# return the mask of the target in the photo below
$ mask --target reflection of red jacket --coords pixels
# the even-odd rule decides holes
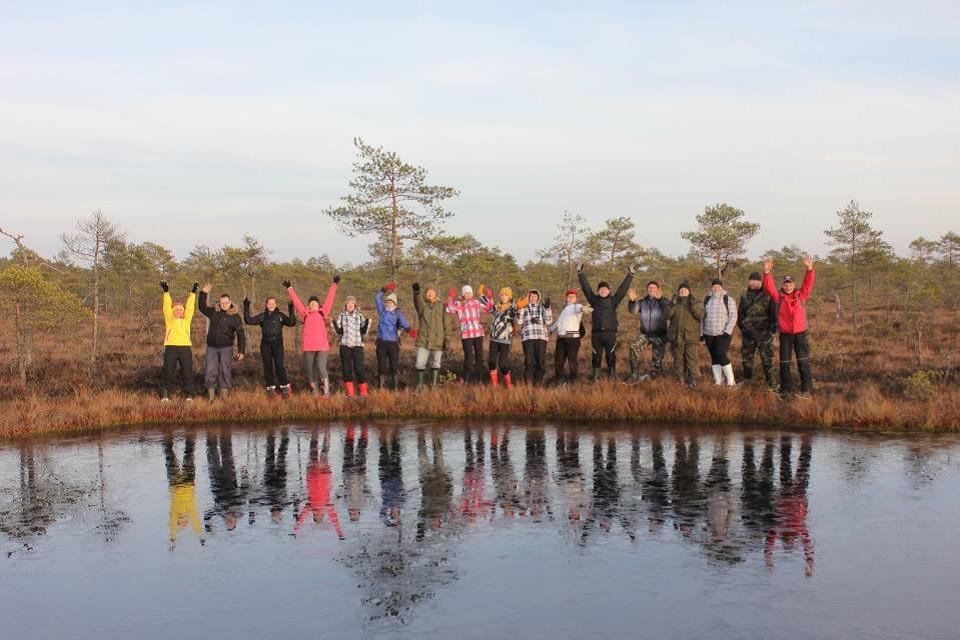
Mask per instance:
[[[807,330],[807,320],[805,308],[806,301],[811,295],[815,280],[815,274],[813,270],[806,270],[801,286],[789,295],[776,288],[772,274],[766,273],[763,277],[763,285],[765,290],[775,302],[779,304],[778,319],[779,331],[786,334],[798,334]]]
[[[304,520],[308,514],[313,514],[314,518],[321,520],[325,512],[329,519],[339,539],[343,539],[344,535],[339,522],[339,518],[334,505],[330,500],[330,487],[332,473],[327,463],[311,462],[307,472],[307,483],[308,499],[297,519],[293,533],[297,534]]]

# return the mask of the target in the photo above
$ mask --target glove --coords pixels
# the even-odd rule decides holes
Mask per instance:
[[[245,297],[243,300],[243,304],[244,308],[249,308],[251,302],[249,298]]]
[[[292,285],[291,281],[287,279],[282,281],[281,284],[285,289],[289,289]]]
[[[192,286],[191,292],[196,294],[199,288],[199,282],[194,282]]]
[[[396,288],[396,283],[391,281],[391,282],[387,283],[384,288],[384,291],[389,293],[390,292],[394,291]]]
[[[584,266],[584,265],[582,262],[577,264],[577,272],[578,274],[583,272]]]
[[[493,299],[493,294],[492,290],[488,287],[484,287],[484,293],[488,300],[492,301]]]
[[[163,281],[160,281],[160,286],[164,293],[169,292],[169,288],[168,284],[165,280],[161,280]]]
[[[523,308],[527,306],[529,302],[528,297],[529,296],[524,296],[517,301],[515,307],[516,305],[517,310],[523,309]]]
[[[334,274],[333,279],[333,284],[339,284],[340,280],[341,279],[339,274]]]
[[[548,295],[547,297],[545,297],[542,304],[545,309],[549,309],[551,305],[551,299]]]
[[[415,294],[419,293],[420,289],[420,285],[419,282],[414,282],[412,285],[412,289],[414,293]]]
[[[633,264],[629,264],[631,265],[628,265],[628,273],[632,275],[635,274],[636,269],[634,265]]]
[[[451,287],[448,292],[448,299],[452,299],[456,298],[457,291],[455,287]]]
[[[699,337],[699,341],[701,342],[705,342],[705,336],[701,334]]]
[[[409,328],[407,332],[410,337],[415,340],[417,338],[418,334],[417,330],[414,328]]]

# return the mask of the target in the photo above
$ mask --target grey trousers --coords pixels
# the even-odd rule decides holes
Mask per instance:
[[[231,388],[233,353],[233,347],[213,347],[207,346],[205,357],[205,388],[212,389],[216,388],[225,389]]]
[[[303,353],[305,366],[307,371],[308,379],[309,383],[317,383],[321,380],[326,380],[328,377],[327,367],[328,351],[307,351]]]

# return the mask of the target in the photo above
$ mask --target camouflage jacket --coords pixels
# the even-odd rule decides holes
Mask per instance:
[[[738,315],[737,324],[742,333],[760,334],[776,332],[777,322],[777,313],[776,304],[763,289],[754,290],[748,289],[741,295],[738,306]]]

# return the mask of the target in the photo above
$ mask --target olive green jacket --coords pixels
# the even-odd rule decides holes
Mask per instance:
[[[698,342],[700,336],[701,328],[700,324],[704,314],[703,304],[698,301],[691,294],[685,299],[674,296],[671,306],[666,311],[668,315],[668,338],[671,342],[678,343]]]
[[[414,304],[418,319],[417,337],[415,344],[418,348],[426,348],[430,350],[442,350],[444,346],[446,326],[445,311],[444,303],[438,299],[433,302],[427,302],[422,291],[414,294]]]

